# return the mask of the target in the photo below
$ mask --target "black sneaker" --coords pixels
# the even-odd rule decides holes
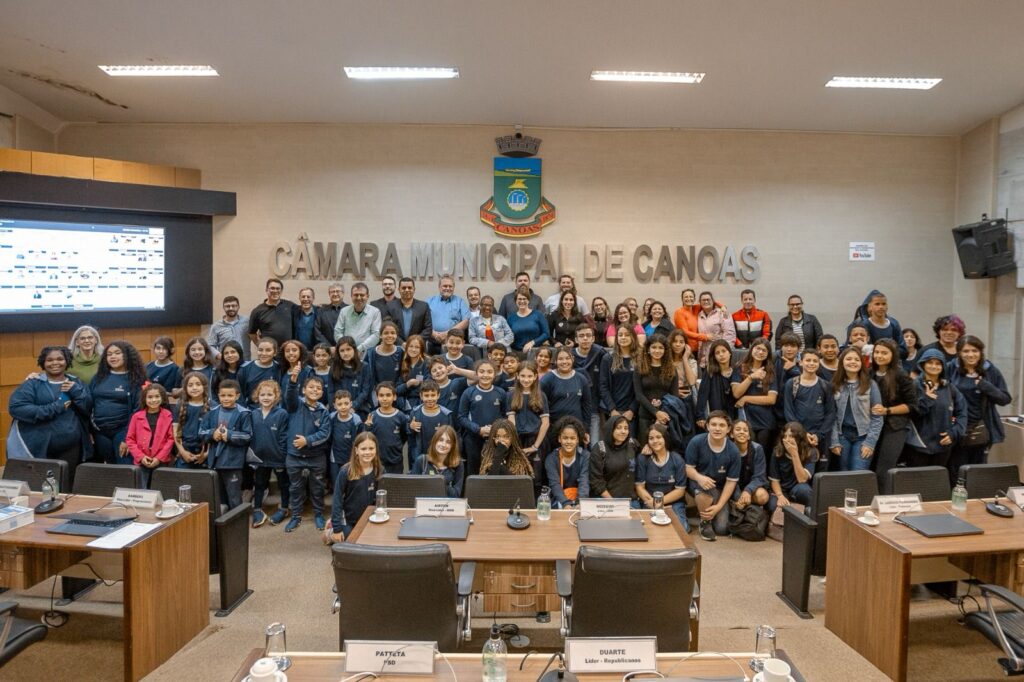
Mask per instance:
[[[711,542],[716,541],[717,537],[712,525],[711,522],[705,521],[701,521],[699,527],[700,536],[705,540]]]

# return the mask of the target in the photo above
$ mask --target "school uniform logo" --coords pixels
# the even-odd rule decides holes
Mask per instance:
[[[534,157],[542,140],[519,134],[496,138],[499,153],[504,156],[494,158],[493,196],[480,206],[480,219],[501,237],[524,238],[538,236],[544,227],[554,222],[556,218],[556,207],[541,194],[541,159]]]

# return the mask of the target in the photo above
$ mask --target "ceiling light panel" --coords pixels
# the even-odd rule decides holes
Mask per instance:
[[[345,66],[344,70],[348,78],[360,80],[417,80],[458,79],[460,74],[458,68],[446,67],[355,67]]]
[[[218,72],[211,65],[100,65],[99,68],[109,75],[120,77],[132,76],[153,77],[190,77],[219,76]]]
[[[596,70],[591,72],[591,81],[637,82],[668,83],[697,84],[702,82],[706,75],[702,72],[663,72],[641,71],[600,71]]]
[[[826,87],[839,88],[859,88],[929,90],[942,81],[942,78],[916,78],[894,77],[870,77],[848,76],[835,76],[826,83]]]

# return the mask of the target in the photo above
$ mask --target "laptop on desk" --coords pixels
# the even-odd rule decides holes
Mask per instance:
[[[398,535],[398,539],[417,539],[463,541],[467,539],[471,519],[462,517],[413,516],[403,519]]]
[[[44,530],[48,533],[96,537],[102,537],[133,521],[136,517],[132,515],[123,515],[100,514],[93,512],[78,512],[59,515],[52,518],[64,519],[64,522]]]
[[[942,513],[939,514],[928,514],[912,515],[898,514],[893,520],[897,523],[904,525],[929,538],[983,534],[984,530],[952,514]]]
[[[610,542],[633,541],[648,541],[648,536],[640,520],[633,518],[626,519],[585,518],[578,520],[577,529],[580,542]]]

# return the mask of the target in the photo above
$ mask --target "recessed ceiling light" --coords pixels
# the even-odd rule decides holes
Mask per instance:
[[[403,80],[426,79],[459,79],[459,69],[447,67],[346,67],[344,69],[348,78],[353,79],[378,80]]]
[[[180,76],[219,76],[218,72],[211,66],[207,65],[100,65],[99,68],[111,76],[140,76],[157,77]]]
[[[600,71],[596,70],[591,72],[591,80],[598,81],[639,82],[698,84],[702,82],[706,74],[695,72],[656,72],[634,71]]]
[[[826,87],[841,88],[868,88],[929,90],[942,81],[942,78],[911,78],[889,77],[866,77],[834,76],[830,81],[826,83]]]

